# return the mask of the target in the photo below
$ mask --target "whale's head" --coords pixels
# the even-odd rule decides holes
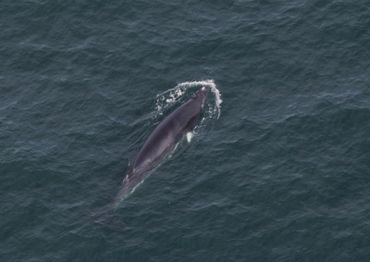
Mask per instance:
[[[193,96],[193,99],[198,100],[199,100],[199,104],[200,103],[202,108],[203,108],[205,101],[207,97],[208,92],[210,89],[209,87],[205,86],[201,87]]]

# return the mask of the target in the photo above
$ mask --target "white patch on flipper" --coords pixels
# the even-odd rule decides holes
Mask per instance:
[[[190,143],[193,136],[193,133],[192,132],[188,132],[187,134],[186,132],[186,138],[188,143]]]

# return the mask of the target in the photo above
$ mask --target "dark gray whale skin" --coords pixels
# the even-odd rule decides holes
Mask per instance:
[[[161,161],[174,147],[185,134],[193,130],[202,111],[209,89],[208,87],[202,87],[187,101],[164,119],[154,130],[149,136],[135,158],[131,166],[130,166],[127,174],[123,180],[123,186],[117,197],[116,201],[122,200],[128,196],[143,180],[148,171],[149,171],[156,167]]]

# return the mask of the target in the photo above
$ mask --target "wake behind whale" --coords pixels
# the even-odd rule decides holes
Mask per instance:
[[[189,143],[193,133],[197,127],[199,128],[204,120],[220,116],[220,106],[222,101],[218,90],[211,79],[206,81],[185,82],[179,84],[174,88],[167,91],[157,96],[156,111],[158,115],[162,115],[165,109],[182,98],[187,89],[197,87],[198,89],[191,98],[184,102],[160,122],[148,137],[134,159],[129,165],[128,171],[123,180],[121,189],[115,199],[113,206],[117,207],[120,202],[131,194],[145,179],[151,172],[155,168],[171,153],[172,153],[180,141],[186,136]],[[207,97],[210,90],[215,96],[214,107],[208,106],[208,110],[204,111]]]

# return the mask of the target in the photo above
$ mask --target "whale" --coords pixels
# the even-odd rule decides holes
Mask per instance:
[[[167,116],[158,124],[145,141],[143,145],[129,166],[128,171],[123,180],[121,189],[116,198],[116,203],[120,202],[133,192],[143,181],[148,173],[150,171],[157,167],[166,156],[174,149],[178,142],[194,130],[199,120],[202,113],[209,89],[207,86],[203,86],[196,91],[189,100],[188,100]]]

